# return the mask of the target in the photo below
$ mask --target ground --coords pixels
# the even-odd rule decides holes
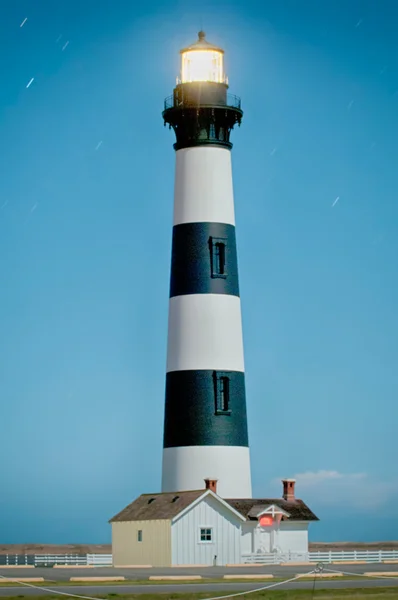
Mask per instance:
[[[325,590],[321,589],[274,591],[267,592],[267,591],[246,594],[239,596],[241,600],[347,600],[351,599],[356,600],[394,600],[398,599],[398,588],[374,588],[372,589],[361,589],[351,590],[347,589],[337,590]],[[107,595],[101,595],[101,598],[111,600],[116,597],[121,600],[159,600],[159,595],[147,594],[130,594],[126,595],[112,594]],[[180,594],[174,593],[172,594],[162,595],[162,598],[177,600],[204,600],[208,598],[214,598],[214,594],[207,593],[203,594],[191,593]],[[59,596],[35,596],[35,600],[59,600]],[[17,598],[25,598],[22,594]],[[226,594],[224,598],[229,598]]]
[[[176,576],[199,575],[204,579],[218,580],[223,579],[225,575],[252,575],[271,574],[275,577],[289,578],[299,574],[307,573],[315,568],[316,564],[306,565],[297,565],[293,564],[287,566],[275,565],[231,567],[184,567],[122,568],[106,567],[82,568],[70,566],[66,568],[37,567],[32,569],[26,568],[4,568],[4,565],[0,565],[0,576],[7,577],[42,577],[45,581],[67,582],[72,577],[88,576],[93,577],[105,577],[122,576],[129,581],[141,581],[147,579],[151,576]],[[375,572],[379,573],[388,572],[395,574],[398,570],[398,564],[369,563],[365,564],[358,564],[345,565],[339,564],[324,565],[324,570],[328,569],[355,574],[361,576],[368,572]]]

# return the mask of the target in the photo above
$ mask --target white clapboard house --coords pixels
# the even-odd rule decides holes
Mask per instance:
[[[319,520],[303,501],[295,497],[295,480],[283,480],[283,494],[281,498],[251,499],[224,499],[217,495],[217,481],[207,479],[203,490],[153,494],[143,494],[111,519],[113,564],[118,567],[143,565],[154,566],[213,565],[241,564],[249,554],[290,553],[304,554],[308,551],[308,529],[310,522]]]

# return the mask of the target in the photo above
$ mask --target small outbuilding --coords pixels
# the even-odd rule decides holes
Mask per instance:
[[[161,567],[191,565],[212,565],[241,564],[249,554],[277,552],[308,553],[308,524],[318,519],[303,501],[294,497],[294,480],[283,480],[284,494],[281,499],[224,499],[217,495],[217,481],[208,479],[203,490],[142,495],[111,519],[113,563],[115,567],[145,565]]]

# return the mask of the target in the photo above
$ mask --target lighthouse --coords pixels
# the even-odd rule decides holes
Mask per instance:
[[[228,93],[228,81],[224,72],[224,51],[208,42],[202,30],[196,42],[181,51],[181,71],[172,95],[164,101],[163,122],[174,130],[176,158],[169,307],[162,475],[162,493],[202,489],[204,480],[218,480],[217,494],[225,498],[252,498],[246,403],[244,358],[236,238],[230,136],[235,125],[240,125],[243,113],[240,99]]]

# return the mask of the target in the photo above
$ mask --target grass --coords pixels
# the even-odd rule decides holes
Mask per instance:
[[[348,589],[328,590],[315,588],[315,595],[312,590],[306,590],[264,591],[240,596],[241,600],[349,600],[398,600],[398,587],[394,588],[380,588]],[[121,600],[203,600],[219,595],[214,593],[181,594],[177,593],[169,594],[125,594],[111,594],[98,596],[98,599],[111,600],[117,598]],[[59,596],[34,596],[35,600],[59,600]],[[15,598],[25,598],[25,595],[19,595]],[[11,598],[3,597],[1,599],[11,600]],[[228,598],[227,594],[224,595]]]

